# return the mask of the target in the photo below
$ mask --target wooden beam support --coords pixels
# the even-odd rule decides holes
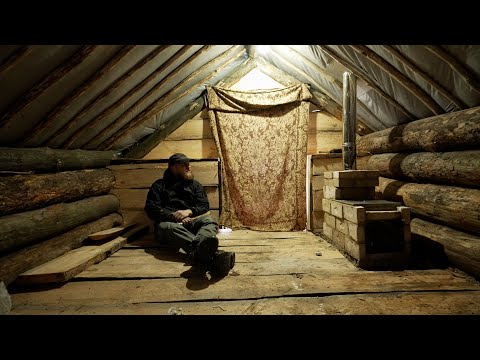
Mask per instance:
[[[42,145],[51,146],[59,136],[71,129],[79,125],[84,115],[102,100],[112,93],[115,90],[128,81],[130,77],[136,73],[148,63],[153,60],[169,46],[160,46],[145,56],[129,69],[128,71],[115,81],[106,89],[100,94],[90,101],[70,120],[51,135],[49,139],[41,144]],[[70,139],[68,138],[57,145],[61,148]]]
[[[435,45],[426,45],[425,48],[434,54],[441,59],[451,67],[455,72],[459,74],[464,81],[469,85],[472,90],[480,94],[480,84],[476,76],[470,71],[459,61],[453,56],[441,47],[442,46]]]
[[[411,120],[415,120],[417,118],[405,108],[392,97],[380,88],[375,81],[371,79],[369,74],[340,56],[326,46],[322,45],[317,45],[324,53],[328,55],[354,74],[361,79],[387,101],[395,107]]]
[[[444,152],[439,153],[435,152],[399,153],[392,153],[378,154],[370,156],[366,165],[367,169],[375,170],[379,170],[381,176],[391,178],[405,179],[416,182],[423,182],[444,184],[457,186],[480,187],[480,150],[466,151]]]
[[[41,81],[36,84],[26,93],[16,100],[2,116],[0,119],[0,128],[2,127],[19,113],[27,106],[36,99],[56,82],[64,77],[77,66],[83,62],[87,56],[89,56],[99,45],[87,45],[89,46],[84,46],[67,60],[45,76]]]
[[[132,229],[110,241],[102,245],[84,246],[66,253],[61,256],[19,275],[15,281],[16,285],[32,285],[58,283],[64,283],[72,278],[92,265],[98,263],[113,254],[138,235],[145,234],[148,230],[148,225],[137,225]]]
[[[379,187],[383,199],[394,201],[402,201],[404,205],[411,208],[412,213],[422,218],[447,225],[465,231],[480,234],[480,189],[474,189],[443,185],[414,183],[399,181],[398,180],[381,177],[379,179]]]
[[[480,237],[452,229],[448,227],[416,218],[411,221],[412,240],[416,242],[422,242],[425,247],[430,248],[435,248],[432,246],[426,242],[439,244],[449,261],[456,267],[479,279],[480,277]]]
[[[152,73],[110,106],[89,122],[80,127],[69,139],[65,144],[68,149],[83,135],[86,129],[97,128],[102,127],[102,130],[108,126],[101,125],[106,117],[119,108],[122,108],[123,104],[147,86],[159,76],[166,69],[179,58],[188,51],[189,51],[192,45],[188,45],[183,47],[161,65]],[[144,96],[146,97],[155,92],[159,85],[157,84],[150,89]],[[84,140],[82,145],[88,142],[88,140]]]
[[[92,196],[98,196],[109,192],[113,187],[115,182],[115,178],[112,172],[108,169],[95,169],[91,170],[67,171],[57,173],[45,174],[22,175],[6,176],[0,176],[0,215],[22,212],[31,210],[62,202],[69,202]]]
[[[409,69],[420,77],[437,91],[454,104],[460,110],[467,108],[466,104],[456,97],[448,90],[430,76],[423,71],[416,65],[413,63],[405,56],[392,46],[388,45],[382,45],[382,48],[386,50],[390,54],[398,61],[404,66]]]
[[[45,148],[12,148],[0,147],[0,171],[24,171],[47,172],[53,172],[106,167],[111,161],[117,157],[116,153],[112,151],[96,151],[74,150],[65,150]]]
[[[5,73],[11,68],[17,64],[17,63],[31,52],[32,48],[31,46],[22,46],[17,49],[5,60],[0,64],[0,77]]]
[[[39,209],[0,217],[0,253],[3,253],[21,248],[61,234],[83,224],[93,221],[118,210],[119,208],[119,199],[113,195],[103,195],[88,198],[69,203],[56,204]]]
[[[199,49],[186,60],[169,73],[143,96],[125,111],[122,115],[115,119],[109,124],[103,127],[102,130],[91,139],[82,144],[81,148],[93,148],[99,145],[99,140],[105,139],[109,138],[109,133],[115,126],[119,125],[135,111],[144,107],[144,103],[154,94],[167,82],[191,63],[197,58],[211,49],[212,45],[207,45]],[[188,50],[188,49],[183,48],[180,50],[156,70],[157,75],[162,72]],[[123,101],[121,98],[116,104],[112,105],[112,109],[106,109],[107,114],[103,113],[99,115],[98,119],[102,119],[117,107],[122,105]],[[130,93],[126,95],[126,99],[135,94],[141,87],[132,89]],[[148,83],[146,82],[142,86],[146,84]],[[151,81],[146,79],[146,81]]]
[[[97,71],[70,95],[59,104],[43,119],[39,121],[31,131],[27,134],[25,138],[18,142],[16,145],[21,146],[27,146],[32,144],[38,134],[42,132],[51,125],[64,110],[79,97],[91,88],[95,83],[101,79],[114,67],[132,51],[135,46],[133,45],[129,45],[123,47],[114,55]]]
[[[405,125],[400,125],[376,132],[360,138],[357,144],[357,150],[373,154],[380,153],[386,153],[408,151],[439,151],[469,149],[479,148],[480,144],[480,107],[476,107],[469,109],[445,114],[414,121]]]
[[[250,56],[242,63],[229,75],[221,80],[216,86],[218,87],[229,88],[235,84],[247,74],[256,67],[255,62]]]
[[[149,135],[143,140],[135,146],[128,149],[123,156],[124,157],[133,159],[137,158],[141,159],[146,155],[162,141],[188,120],[194,117],[202,110],[205,105],[205,100],[203,94],[191,104],[187,106],[177,113],[158,129],[153,133]]]
[[[123,224],[123,219],[121,215],[117,213],[113,213],[99,219],[77,227],[60,235],[34,245],[29,246],[0,258],[0,280],[2,280],[7,284],[13,282],[17,276],[24,272],[56,258],[71,250],[81,247],[83,242],[87,238],[89,234]]]
[[[216,75],[219,71],[245,54],[245,50],[242,46],[238,45],[230,48],[220,55],[211,60],[196,70],[161,97],[131,121],[126,124],[109,138],[110,139],[102,144],[100,148],[103,149],[110,149],[114,143],[129,133],[135,128],[147,120],[152,116],[180,98],[196,90],[197,86],[204,83],[211,78]],[[186,84],[207,68],[213,64],[217,64],[224,60],[227,59],[220,67],[199,82],[191,86],[188,90],[173,98],[177,91],[182,85]]]
[[[402,86],[424,104],[427,108],[431,110],[434,115],[438,115],[445,112],[429,95],[409,78],[380,56],[370,49],[362,45],[348,45],[354,50],[379,67],[398,82]]]

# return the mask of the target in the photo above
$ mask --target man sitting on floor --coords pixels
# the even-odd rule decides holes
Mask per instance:
[[[182,249],[188,254],[192,263],[202,265],[214,275],[226,276],[235,264],[235,253],[218,250],[218,240],[216,236],[218,229],[218,225],[208,213],[209,209],[209,202],[203,187],[198,181],[193,179],[193,175],[190,168],[190,160],[185,154],[177,153],[171,156],[168,161],[168,168],[165,172],[163,177],[152,184],[146,200],[145,210],[150,219],[154,221],[156,240],[163,244]]]

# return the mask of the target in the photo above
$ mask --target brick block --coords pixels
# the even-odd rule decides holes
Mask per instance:
[[[325,236],[329,239],[333,241],[333,228],[332,228],[325,222],[323,222],[323,232]]]
[[[338,249],[343,251],[345,248],[345,235],[338,231],[334,229],[333,232],[333,242]]]
[[[335,201],[331,201],[331,214],[340,219],[343,219],[343,205],[340,203]]]
[[[348,226],[346,221],[336,218],[336,230],[340,231],[342,234],[347,235],[348,235]]]
[[[350,238],[351,237],[346,236],[345,239],[345,250],[349,255],[358,260],[363,259],[366,257],[365,244],[361,244],[357,243]]]
[[[332,179],[333,177],[333,175],[331,171],[327,171],[329,172],[325,172],[323,173],[324,179]]]
[[[365,208],[361,206],[353,206],[344,204],[343,207],[343,213],[344,219],[356,224],[362,224],[364,223],[366,219]]]
[[[330,208],[331,201],[332,200],[328,199],[323,198],[322,201],[322,210],[327,212],[330,213],[331,213],[331,206]]]
[[[329,226],[333,229],[336,227],[335,221],[335,217],[328,213],[324,213],[324,220],[327,224]]]
[[[358,243],[360,243],[364,244],[365,242],[365,226],[346,221],[348,229],[348,234],[352,239]]]

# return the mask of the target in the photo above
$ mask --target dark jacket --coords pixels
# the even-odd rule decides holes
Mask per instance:
[[[177,210],[184,210],[188,209],[192,210],[192,217],[203,214],[209,210],[209,204],[207,196],[202,185],[197,180],[179,180],[167,169],[164,174],[163,179],[160,179],[153,183],[149,191],[144,209],[151,220],[156,222],[169,221],[173,221],[169,216]]]

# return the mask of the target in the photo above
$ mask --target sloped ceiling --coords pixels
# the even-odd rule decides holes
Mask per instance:
[[[468,45],[429,46],[425,45],[371,45],[286,45],[264,46],[229,45],[51,45],[17,46],[0,46],[0,146],[19,147],[48,147],[66,149],[124,150],[166,127],[173,118],[203,96],[206,86],[216,85],[239,70],[251,58],[265,61],[269,66],[302,82],[309,84],[318,106],[341,120],[343,71],[352,71],[357,77],[357,116],[360,126],[357,132],[364,134],[427,117],[480,105],[480,46]]]

